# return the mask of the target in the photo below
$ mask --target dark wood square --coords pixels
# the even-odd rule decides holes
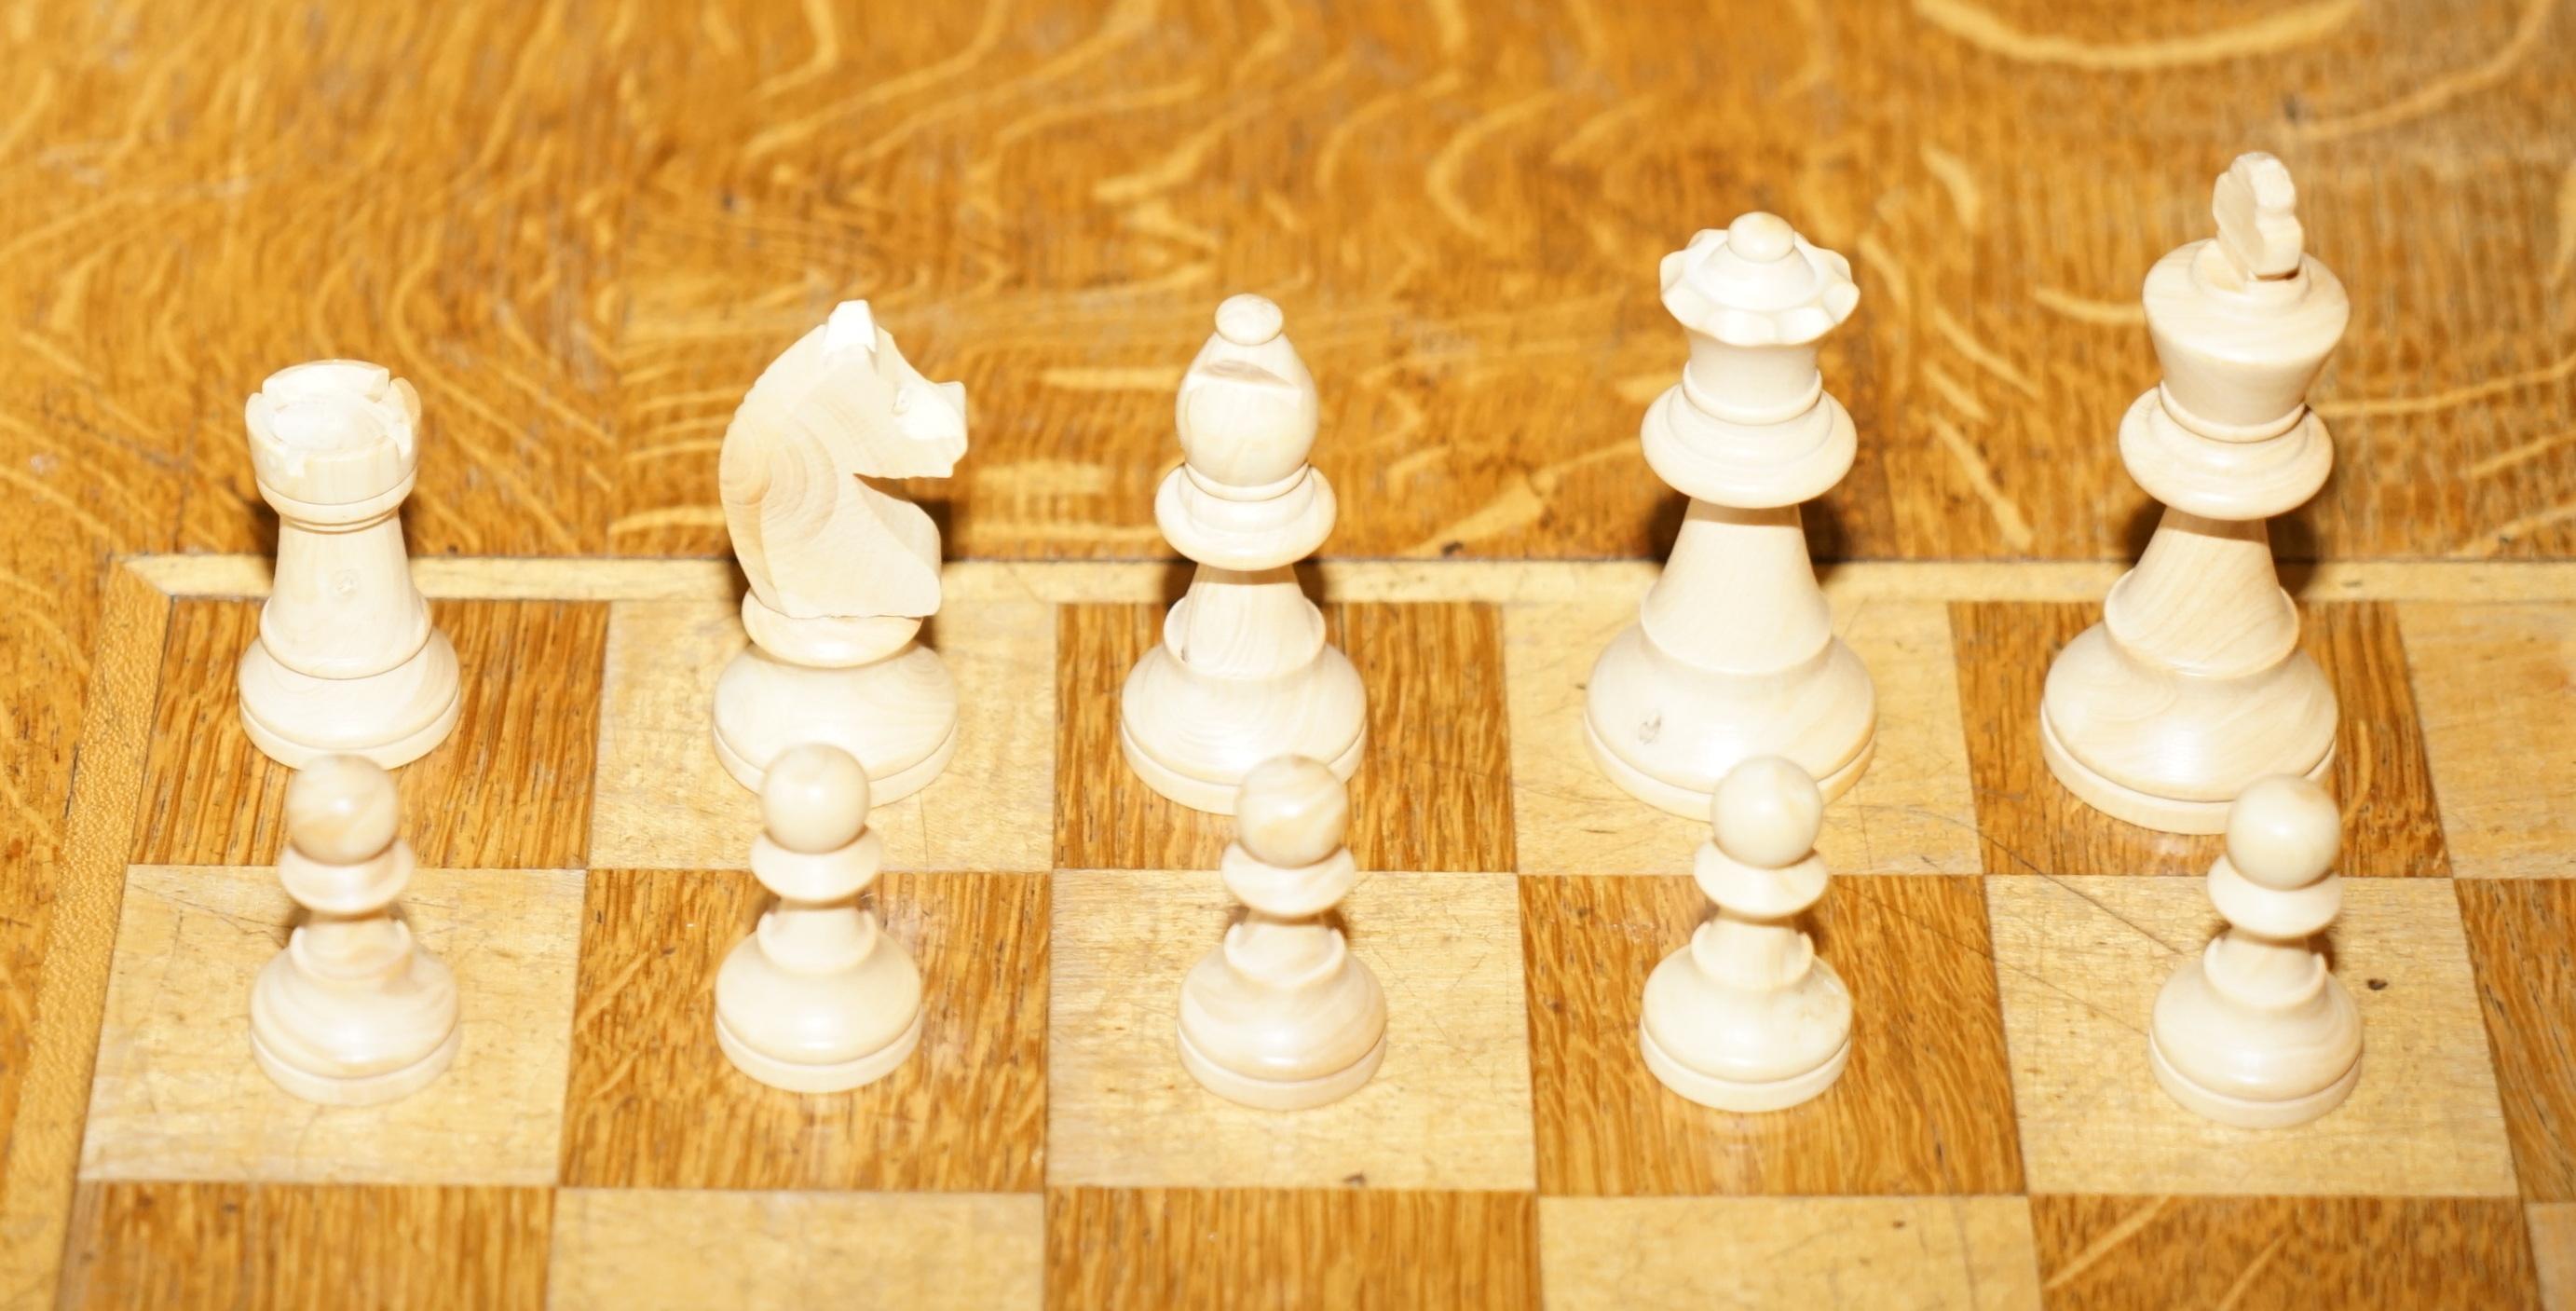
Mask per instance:
[[[2204,873],[2224,845],[2218,836],[2168,835],[2115,820],[2083,804],[2058,782],[2043,762],[2038,729],[2039,702],[2049,664],[2059,649],[2100,616],[2099,603],[1976,602],[1951,605],[1964,729],[1988,874],[2094,875]],[[2394,607],[2378,602],[2302,605],[2302,644],[2321,664],[2340,701],[2337,753],[2330,786],[2341,803],[2346,829],[2340,872],[2362,876],[2447,876],[2450,868]]]
[[[1513,869],[1515,857],[1499,614],[1482,603],[1355,603],[1324,606],[1328,635],[1354,660],[1368,693],[1367,738],[1359,771],[1351,782],[1353,854],[1363,869],[1498,872]],[[1211,869],[1233,834],[1231,820],[1198,812],[1161,798],[1134,776],[1119,747],[1119,693],[1130,668],[1159,639],[1162,605],[1066,605],[1059,611],[1056,863],[1060,868]]]
[[[1638,1033],[1645,979],[1664,956],[1684,946],[1710,907],[1694,882],[1684,877],[1569,877],[1520,880],[1540,1189],[1546,1195],[1848,1194],[1891,1195],[2010,1193],[2022,1188],[2023,1175],[1982,884],[1975,876],[1879,876],[1836,879],[1806,924],[1819,950],[1853,991],[1854,1049],[1840,1080],[1820,1098],[1780,1113],[1740,1115],[1699,1106],[1666,1089],[1643,1063]]]
[[[2310,1311],[2314,1308],[2405,1308],[2411,1311],[2528,1309],[2539,1305],[2534,1261],[2520,1205],[2507,1198],[2034,1196],[2030,1203],[2045,1305],[2055,1311],[2160,1311],[2181,1307],[2224,1307],[2234,1311]]]
[[[713,982],[723,958],[755,925],[768,896],[745,871],[606,871],[589,875],[563,1136],[563,1182],[571,1186],[1033,1192],[1042,1187],[1048,950],[1047,883],[1042,875],[890,873],[872,894],[887,931],[911,950],[925,973],[926,1026],[916,1053],[885,1079],[842,1095],[806,1096],[771,1089],[738,1072],[722,1054],[714,1033]]]
[[[586,858],[608,608],[602,603],[554,601],[439,601],[432,604],[435,621],[454,643],[462,669],[464,703],[450,738],[398,772],[405,835],[426,865],[455,868],[579,868]],[[130,858],[137,864],[252,865],[273,862],[282,844],[282,796],[292,772],[260,752],[240,727],[235,666],[257,632],[259,604],[251,601],[183,600],[174,607]]]
[[[1328,1307],[1504,1309],[1539,1306],[1535,1197],[1526,1193],[1379,1190],[1220,1190],[1075,1188],[1049,1190],[1046,1229],[1047,1304],[1054,1309],[1224,1307],[1242,1311]]]
[[[2537,1202],[2576,1202],[2576,1024],[2576,880],[2478,880],[2455,882],[2496,1071],[2498,1090],[2523,1196]]]
[[[76,1191],[59,1306],[66,1308],[327,1308],[464,1307],[535,1311],[544,1306],[553,1209],[551,1189],[506,1187],[255,1184],[231,1182],[85,1182]]]

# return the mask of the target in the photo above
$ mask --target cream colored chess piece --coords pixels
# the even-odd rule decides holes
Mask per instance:
[[[2254,782],[2229,811],[2225,852],[2208,874],[2207,889],[2228,927],[2168,980],[2153,1008],[2150,1041],[2151,1062],[2161,1085],[2181,1104],[2214,1121],[2245,1128],[2287,1127],[2319,1118],[2342,1103],[2358,1082],[2363,1035],[2356,1006],[2311,940],[2339,915],[2340,880],[2329,872],[2341,838],[2340,817],[2332,797],[2304,778],[2277,776]]]
[[[867,826],[871,787],[859,762],[837,747],[808,743],[780,753],[766,772],[759,797],[766,832],[753,840],[751,871],[780,900],[726,957],[716,980],[716,1028],[720,1047],[738,1068],[760,1082],[796,1093],[833,1093],[864,1085],[894,1071],[917,1046],[923,1029],[923,992],[920,971],[903,945],[884,933],[875,914],[860,903],[884,861],[881,840]]]
[[[1171,545],[1198,564],[1186,596],[1169,611],[1160,641],[1130,672],[1121,699],[1121,746],[1131,767],[1156,792],[1201,812],[1229,813],[1248,771],[1277,755],[1301,755],[1325,762],[1343,780],[1358,768],[1364,736],[1365,694],[1350,660],[1326,641],[1322,614],[1300,589],[1291,566],[1321,546],[1336,521],[1336,498],[1322,474],[1306,463],[1317,429],[1318,405],[1313,379],[1285,336],[1279,308],[1259,296],[1236,295],[1219,306],[1214,333],[1189,368],[1178,393],[1177,422],[1186,461],[1160,484],[1156,520]]]
[[[2277,580],[2265,521],[2308,501],[2329,475],[2333,449],[2324,423],[2305,405],[2306,392],[2344,330],[2350,308],[2343,287],[2326,267],[2304,254],[2292,180],[2272,156],[2248,153],[2218,179],[2213,209],[2219,236],[2185,245],[2157,262],[2144,283],[2144,308],[2165,379],[2130,406],[2119,427],[2122,459],[2140,485],[2168,507],[2137,567],[2110,589],[2102,619],[2059,653],[2048,674],[2040,716],[2044,757],[2057,778],[2087,804],[2125,821],[2170,832],[2217,833],[2225,826],[2229,802],[2256,779],[2281,773],[2322,780],[2333,761],[2338,708],[2322,669],[2298,647],[2299,617]]]
[[[449,639],[434,627],[424,598],[410,577],[399,511],[415,485],[420,405],[412,387],[379,366],[348,359],[295,365],[270,377],[246,407],[253,471],[262,496],[280,516],[273,594],[262,608],[258,635],[238,664],[239,713],[249,738],[270,757],[299,770],[327,753],[356,753],[388,768],[412,761],[438,745],[453,729],[461,707],[459,666]]]
[[[935,779],[955,751],[959,698],[939,654],[917,640],[922,621],[941,605],[938,528],[922,510],[881,490],[874,479],[948,476],[967,448],[965,393],[960,383],[931,383],[911,366],[862,301],[845,302],[764,370],[733,417],[720,452],[720,485],[731,541],[750,585],[741,612],[751,644],[722,672],[714,698],[714,741],[720,760],[737,780],[756,791],[771,760],[790,746],[815,740],[841,747],[865,765],[879,804],[906,797]]]
[[[1382,989],[1368,967],[1350,954],[1343,934],[1326,917],[1356,883],[1356,866],[1344,843],[1349,815],[1346,786],[1329,768],[1313,759],[1290,757],[1266,762],[1250,772],[1239,790],[1237,840],[1225,849],[1220,870],[1228,888],[1247,908],[1245,915],[1186,976],[1180,999],[1179,1046],[1183,1065],[1204,1087],[1236,1102],[1265,1109],[1290,1110],[1319,1106],[1353,1093],[1369,1080],[1384,1058],[1386,1009]]]
[[[289,1094],[321,1104],[359,1106],[396,1100],[426,1086],[452,1063],[460,1043],[458,993],[450,970],[417,946],[408,927],[391,912],[416,867],[413,850],[397,836],[398,804],[394,783],[382,768],[359,756],[329,755],[315,759],[289,782],[285,799],[286,847],[277,863],[280,879],[305,916],[253,983],[250,1011],[253,1054],[264,1071]]]
[[[1815,848],[1825,801],[1811,776],[1788,759],[1761,756],[1738,765],[1725,776],[1711,801],[1712,840],[1699,848],[1694,877],[1717,913],[1698,927],[1689,944],[1667,956],[1650,976],[1644,994],[1640,1039],[1647,1066],[1668,1088],[1693,1102],[1737,1112],[1775,1111],[1821,1095],[1842,1074],[1850,1052],[1852,1004],[1848,989],[1795,923],[1825,892],[1829,872]]]
[[[1835,486],[1853,462],[1857,443],[1851,417],[1823,388],[1816,364],[1819,340],[1848,317],[1858,301],[1846,259],[1810,245],[1777,216],[1749,212],[1721,232],[1703,231],[1661,264],[1664,303],[1690,336],[1690,356],[1681,380],[1650,405],[1641,430],[1645,456],[1657,476],[1692,498],[1668,564],[1644,600],[1639,622],[1618,635],[1599,657],[1588,682],[1585,727],[1593,755],[1607,775],[1635,797],[1678,815],[1705,815],[1719,780],[1746,758],[1785,756],[1818,780],[1828,800],[1846,791],[1869,764],[1875,741],[1875,692],[1866,667],[1835,634],[1809,558],[1798,506]]]

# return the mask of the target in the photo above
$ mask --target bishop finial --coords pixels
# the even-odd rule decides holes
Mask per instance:
[[[1176,424],[1189,467],[1206,484],[1246,489],[1266,487],[1289,477],[1305,465],[1318,430],[1319,403],[1313,379],[1282,330],[1285,319],[1277,305],[1257,295],[1243,294],[1228,298],[1215,313],[1215,330],[1187,371],[1177,397]]]
[[[2238,274],[2245,279],[2276,279],[2294,276],[2302,266],[2303,228],[2296,212],[2297,192],[2286,166],[2270,153],[2250,152],[2239,156],[2215,184],[2212,212],[2217,225],[2219,246]]]

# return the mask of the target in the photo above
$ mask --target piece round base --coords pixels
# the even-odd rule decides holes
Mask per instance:
[[[1587,714],[1583,722],[1585,739],[1594,760],[1607,777],[1630,795],[1661,810],[1705,823],[1710,815],[1713,794],[1671,784],[1647,774],[1612,752]],[[1850,791],[1874,758],[1875,726],[1846,763],[1815,781],[1824,799],[1829,802]]]
[[[1342,1070],[1313,1079],[1293,1081],[1266,1080],[1246,1076],[1218,1064],[1203,1054],[1184,1031],[1177,1034],[1183,1067],[1206,1089],[1237,1103],[1265,1110],[1299,1110],[1324,1105],[1350,1095],[1368,1082],[1381,1063],[1387,1046],[1384,1035],[1356,1062]]]
[[[2158,831],[2180,834],[2212,835],[2224,833],[2232,800],[2188,800],[2156,796],[2108,779],[2079,760],[2065,746],[2045,712],[2039,717],[2043,758],[2055,778],[2086,805],[2123,822]],[[2309,781],[2324,786],[2334,763],[2336,751],[2330,744],[2324,756],[2303,775]]]
[[[947,737],[920,762],[881,778],[870,776],[870,797],[872,806],[884,805],[911,795],[926,787],[942,773],[956,752],[959,735],[953,728]],[[756,792],[762,787],[766,772],[765,764],[756,765],[733,748],[719,729],[713,736],[715,751],[727,773],[746,788]],[[853,752],[853,758],[864,759]]]
[[[869,770],[872,804],[885,805],[913,794],[936,779],[956,753],[959,734],[958,698],[953,681],[936,650],[916,644],[881,660],[857,666],[824,668],[788,664],[750,646],[735,656],[718,679],[711,716],[714,751],[729,775],[748,789],[759,790],[771,760],[790,747],[813,741],[841,748]]]
[[[276,1054],[253,1032],[251,1042],[258,1065],[280,1088],[301,1099],[318,1104],[355,1107],[377,1105],[401,1099],[429,1084],[449,1067],[461,1046],[461,1027],[451,1029],[439,1045],[415,1063],[377,1074],[352,1078],[316,1073],[290,1064]]]
[[[720,1012],[716,1018],[717,1037],[722,1052],[738,1070],[758,1082],[787,1091],[806,1094],[827,1094],[849,1091],[887,1076],[903,1063],[917,1047],[924,1028],[924,1013],[917,1013],[904,1031],[882,1048],[849,1061],[826,1064],[786,1061],[754,1049],[735,1034]]]
[[[1640,1044],[1648,1068],[1667,1088],[1690,1101],[1726,1111],[1750,1113],[1784,1110],[1815,1098],[1835,1083],[1848,1063],[1851,1047],[1848,1037],[1823,1063],[1808,1072],[1783,1079],[1760,1082],[1742,1082],[1713,1077],[1691,1068],[1665,1050],[1642,1024],[1639,1030]]]
[[[2160,1086],[2182,1106],[2212,1121],[2236,1127],[2254,1129],[2287,1128],[2320,1118],[2344,1102],[2358,1082],[2361,1063],[2357,1060],[2327,1087],[2305,1096],[2276,1100],[2249,1099],[2214,1091],[2190,1079],[2172,1064],[2154,1035],[2149,1034],[2151,1062]]]
[[[1123,720],[1119,730],[1122,752],[1131,770],[1155,792],[1190,809],[1223,816],[1232,816],[1243,778],[1204,779],[1183,774],[1157,761],[1136,743]],[[1337,777],[1347,781],[1356,773],[1367,738],[1364,726],[1347,749],[1326,764]]]
[[[292,769],[302,770],[321,757],[334,754],[358,755],[386,769],[398,768],[428,753],[448,737],[461,717],[462,691],[452,646],[444,633],[434,630],[421,650],[395,669],[362,679],[320,679],[286,669],[271,657],[262,643],[255,641],[240,660],[238,714],[245,733],[263,753]],[[359,736],[356,740],[312,741],[294,736],[256,708],[260,702],[275,698],[282,705],[311,704],[305,717],[338,726],[364,722],[393,708],[392,724],[418,724],[408,731],[394,730],[384,737]],[[415,697],[422,703],[417,711],[404,705]],[[437,708],[420,715],[432,701]]]

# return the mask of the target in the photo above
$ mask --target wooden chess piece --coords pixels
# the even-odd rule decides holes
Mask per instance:
[[[1317,428],[1318,404],[1313,379],[1282,331],[1278,306],[1256,295],[1236,295],[1220,305],[1213,334],[1182,380],[1176,409],[1186,463],[1162,482],[1156,501],[1157,523],[1174,548],[1198,564],[1188,591],[1168,614],[1160,641],[1129,673],[1121,698],[1121,747],[1132,769],[1156,792],[1201,812],[1231,813],[1241,784],[1253,768],[1280,755],[1310,756],[1347,780],[1359,766],[1365,727],[1365,693],[1350,659],[1326,641],[1322,612],[1302,593],[1291,566],[1323,544],[1338,512],[1331,485],[1307,461]]]
[[[246,405],[253,470],[261,495],[280,516],[274,588],[261,613],[258,634],[238,664],[239,711],[245,732],[264,753],[290,767],[303,769],[323,755],[350,752],[390,769],[416,759],[443,741],[458,720],[461,705],[459,665],[449,639],[433,625],[426,601],[410,576],[399,510],[415,486],[420,405],[412,386],[380,366],[352,360],[327,360],[290,367],[271,376]]]
[[[765,369],[736,412],[721,446],[720,485],[731,542],[751,587],[741,607],[750,644],[721,674],[713,701],[714,741],[719,758],[735,779],[756,791],[771,760],[791,746],[815,740],[839,746],[864,764],[879,804],[906,797],[934,780],[955,752],[959,702],[953,680],[937,652],[917,640],[923,621],[941,605],[938,527],[918,507],[882,491],[876,479],[948,476],[968,447],[963,385],[930,382],[911,366],[862,300],[845,303]]]
[[[1825,801],[1811,776],[1789,759],[1762,757],[1740,763],[1724,777],[1711,803],[1712,839],[1699,848],[1694,877],[1717,911],[1651,973],[1644,993],[1640,1039],[1647,1066],[1669,1089],[1694,1102],[1739,1113],[1779,1110],[1813,1099],[1837,1081],[1849,1058],[1853,1007],[1847,987],[1795,921],[1824,894],[1829,874],[1815,848]]]
[[[1585,730],[1593,755],[1606,774],[1633,796],[1678,815],[1705,815],[1719,780],[1745,759],[1775,755],[1792,760],[1817,780],[1828,800],[1845,792],[1867,767],[1875,742],[1875,686],[1856,654],[1836,636],[1810,561],[1798,506],[1835,486],[1853,462],[1857,442],[1850,416],[1824,389],[1816,362],[1821,338],[1848,318],[1859,299],[1845,258],[1810,245],[1777,216],[1758,212],[1739,216],[1725,232],[1703,231],[1661,263],[1664,304],[1689,334],[1690,357],[1680,382],[1652,402],[1641,429],[1645,456],[1657,476],[1692,498],[1669,561],[1643,602],[1639,622],[1618,634],[1600,656],[1587,685]]]
[[[318,757],[290,780],[284,801],[287,844],[277,863],[280,880],[305,917],[254,981],[250,1007],[252,1048],[259,1065],[282,1089],[304,1100],[328,1105],[361,1106],[393,1101],[426,1086],[452,1063],[460,1044],[458,993],[450,970],[417,946],[408,926],[391,911],[415,870],[415,853],[397,834],[398,802],[393,780],[380,766],[354,754]]]
[[[2312,940],[2339,915],[2340,880],[2329,871],[2342,836],[2336,802],[2317,784],[2292,776],[2274,776],[2253,783],[2230,809],[2225,851],[2208,874],[2207,889],[2228,927],[2169,978],[2154,1004],[2150,1035],[2151,1062],[2161,1085],[2182,1105],[2214,1121],[2245,1128],[2287,1127],[2316,1119],[2342,1103],[2358,1082],[2363,1037],[2358,1010]]]
[[[924,1024],[921,971],[901,944],[886,934],[861,898],[878,877],[883,859],[882,841],[867,825],[871,785],[859,762],[838,747],[808,743],[780,753],[765,773],[760,798],[765,831],[753,840],[751,871],[779,901],[760,918],[755,932],[732,949],[720,968],[714,992],[718,1045],[737,1068],[759,1082],[796,1093],[834,1093],[858,1087],[893,1072],[917,1047]]]
[[[1386,1010],[1383,990],[1367,966],[1349,953],[1343,933],[1327,917],[1357,882],[1356,865],[1344,843],[1349,815],[1346,787],[1330,768],[1310,758],[1286,757],[1259,765],[1244,779],[1236,807],[1238,838],[1223,852],[1221,872],[1227,887],[1248,910],[1186,977],[1181,994],[1178,1033],[1182,1064],[1205,1088],[1236,1102],[1265,1109],[1290,1110],[1318,1106],[1351,1094],[1369,1081],[1384,1056]]]
[[[2151,336],[2166,377],[2128,409],[2119,428],[2122,457],[2133,478],[2167,507],[2139,564],[2110,590],[2101,620],[2060,651],[2048,673],[2040,716],[2043,756],[2058,779],[2088,805],[2130,823],[2170,832],[2215,833],[2225,828],[2230,802],[2258,778],[2284,773],[2322,781],[2333,761],[2338,706],[2322,669],[2298,646],[2299,616],[2276,576],[2265,520],[2307,502],[2328,478],[2333,452],[2325,424],[2306,406],[2306,392],[2343,332],[2350,311],[2344,289],[2327,267],[2303,253],[2294,186],[2281,163],[2267,154],[2247,154],[2218,179],[2213,210],[2219,235],[2186,245],[2161,259],[2146,278],[2144,298]]]

